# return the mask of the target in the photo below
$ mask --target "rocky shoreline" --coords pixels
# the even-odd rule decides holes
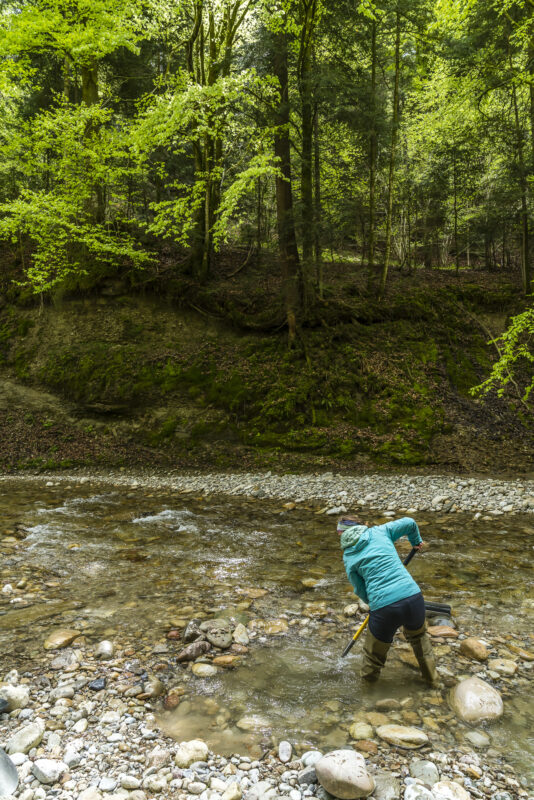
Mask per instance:
[[[164,688],[158,678],[145,673],[142,665],[132,663],[130,650],[115,652],[110,641],[87,647],[82,638],[69,641],[76,631],[56,633],[45,644],[49,652],[41,669],[20,674],[13,669],[0,684],[0,742],[18,771],[19,785],[12,795],[20,800],[139,800],[170,797],[183,800],[291,800],[372,797],[378,800],[469,800],[474,797],[504,800],[528,796],[510,765],[493,763],[465,744],[448,749],[432,746],[427,735],[419,728],[383,723],[403,705],[396,701],[381,700],[365,719],[355,723],[361,730],[350,730],[356,742],[323,758],[320,750],[299,751],[288,741],[272,742],[259,759],[237,754],[227,757],[214,754],[202,739],[176,743],[161,731],[156,714]],[[141,669],[144,681],[133,693],[124,690],[125,677]],[[377,725],[375,743],[360,737],[373,735],[371,720]],[[0,762],[0,794],[2,789],[2,766]],[[498,694],[485,683],[488,691]]]
[[[105,473],[79,471],[74,473],[46,473],[17,475],[16,480],[57,483],[85,483],[89,481],[131,488],[142,487],[155,490],[165,489],[185,494],[190,493],[219,494],[237,497],[242,496],[268,500],[285,500],[296,505],[320,501],[322,513],[332,515],[362,508],[392,516],[401,512],[411,514],[419,512],[461,513],[473,512],[477,520],[485,514],[493,517],[505,514],[534,513],[534,480],[508,480],[444,475],[412,476],[375,474],[350,476],[329,472],[308,474],[238,473],[224,473],[196,471],[189,473],[171,471],[165,474],[152,472],[140,473],[110,471]],[[0,482],[13,480],[13,475],[0,476]]]

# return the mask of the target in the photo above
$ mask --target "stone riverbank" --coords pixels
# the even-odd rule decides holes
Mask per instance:
[[[226,757],[211,753],[203,740],[175,742],[160,730],[155,712],[165,691],[157,676],[148,674],[130,649],[116,651],[111,641],[89,646],[73,631],[58,631],[44,643],[46,649],[40,669],[8,673],[0,684],[0,743],[18,770],[19,784],[12,795],[19,800],[148,800],[152,798],[187,800],[332,800],[328,788],[341,798],[372,797],[378,800],[468,800],[475,798],[506,800],[529,796],[509,765],[492,763],[472,747],[459,745],[451,749],[432,746],[428,737],[420,728],[388,722],[388,713],[395,719],[401,703],[382,699],[352,733],[358,741],[321,759],[321,749],[302,751],[287,741],[270,742],[259,758],[236,754]],[[479,698],[490,719],[502,713],[502,708],[486,706],[488,699],[500,706],[499,694],[485,683]],[[224,711],[213,698],[206,725],[212,724],[213,715]],[[358,747],[361,737],[373,736],[372,721],[376,727],[376,741],[363,740],[369,747]],[[128,677],[137,682],[136,691],[124,691]],[[462,714],[462,698],[456,697],[450,704]],[[254,719],[241,726],[254,734]],[[2,766],[0,762],[0,790],[2,785]]]
[[[463,513],[472,511],[477,519],[484,515],[498,516],[503,514],[534,513],[534,481],[524,480],[512,481],[479,477],[412,476],[373,474],[357,476],[340,475],[331,472],[307,474],[239,473],[211,473],[199,471],[188,473],[155,473],[91,472],[89,476],[80,471],[75,473],[59,473],[17,476],[17,480],[24,479],[47,484],[99,482],[126,488],[164,489],[184,493],[220,494],[287,501],[294,504],[320,503],[322,513],[334,515],[348,510],[367,509],[389,517],[399,513],[413,514],[419,512]],[[2,476],[0,482],[12,480],[12,476]]]

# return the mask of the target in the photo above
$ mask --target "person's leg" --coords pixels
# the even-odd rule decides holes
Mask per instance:
[[[365,681],[373,682],[377,680],[384,665],[395,633],[400,624],[398,620],[398,602],[378,610],[370,612],[370,619],[363,650],[363,659],[361,675]]]
[[[405,600],[406,605],[403,630],[407,640],[410,644],[420,667],[423,679],[429,684],[435,684],[439,679],[432,650],[431,640],[427,633],[427,628],[423,595],[419,593]]]

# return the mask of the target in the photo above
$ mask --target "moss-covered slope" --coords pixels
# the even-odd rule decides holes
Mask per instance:
[[[167,300],[124,293],[117,297],[74,298],[40,308],[6,305],[0,313],[0,374],[18,389],[18,410],[0,389],[0,427],[12,446],[0,448],[2,467],[103,463],[154,462],[179,465],[200,463],[220,467],[252,464],[291,468],[336,463],[339,468],[410,466],[424,465],[484,470],[506,469],[513,457],[517,468],[529,469],[530,432],[518,416],[500,402],[479,403],[470,396],[469,389],[487,374],[493,355],[487,332],[499,333],[509,312],[518,306],[517,292],[508,284],[497,281],[490,291],[464,281],[456,286],[413,287],[413,291],[395,293],[380,308],[349,292],[325,302],[314,326],[304,328],[299,346],[289,351],[284,331],[252,334],[202,312],[173,308]],[[55,411],[44,401],[42,414],[33,396],[30,410],[24,408],[29,390],[56,398]],[[13,441],[14,425],[21,429]]]

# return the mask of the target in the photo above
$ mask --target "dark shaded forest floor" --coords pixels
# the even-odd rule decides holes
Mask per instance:
[[[503,331],[508,317],[524,308],[516,274],[462,270],[458,276],[448,270],[418,270],[410,276],[393,269],[386,299],[379,305],[367,291],[367,275],[352,259],[325,265],[325,297],[310,309],[297,346],[289,351],[276,264],[248,265],[234,275],[242,257],[232,253],[220,258],[216,277],[200,290],[174,272],[171,258],[154,273],[95,278],[89,285],[65,288],[42,305],[30,298],[17,297],[6,281],[0,294],[0,467],[4,469],[104,466],[181,468],[361,471],[375,469],[428,470],[532,475],[533,429],[516,398],[475,400],[468,390],[486,378],[497,351],[487,340]]]

